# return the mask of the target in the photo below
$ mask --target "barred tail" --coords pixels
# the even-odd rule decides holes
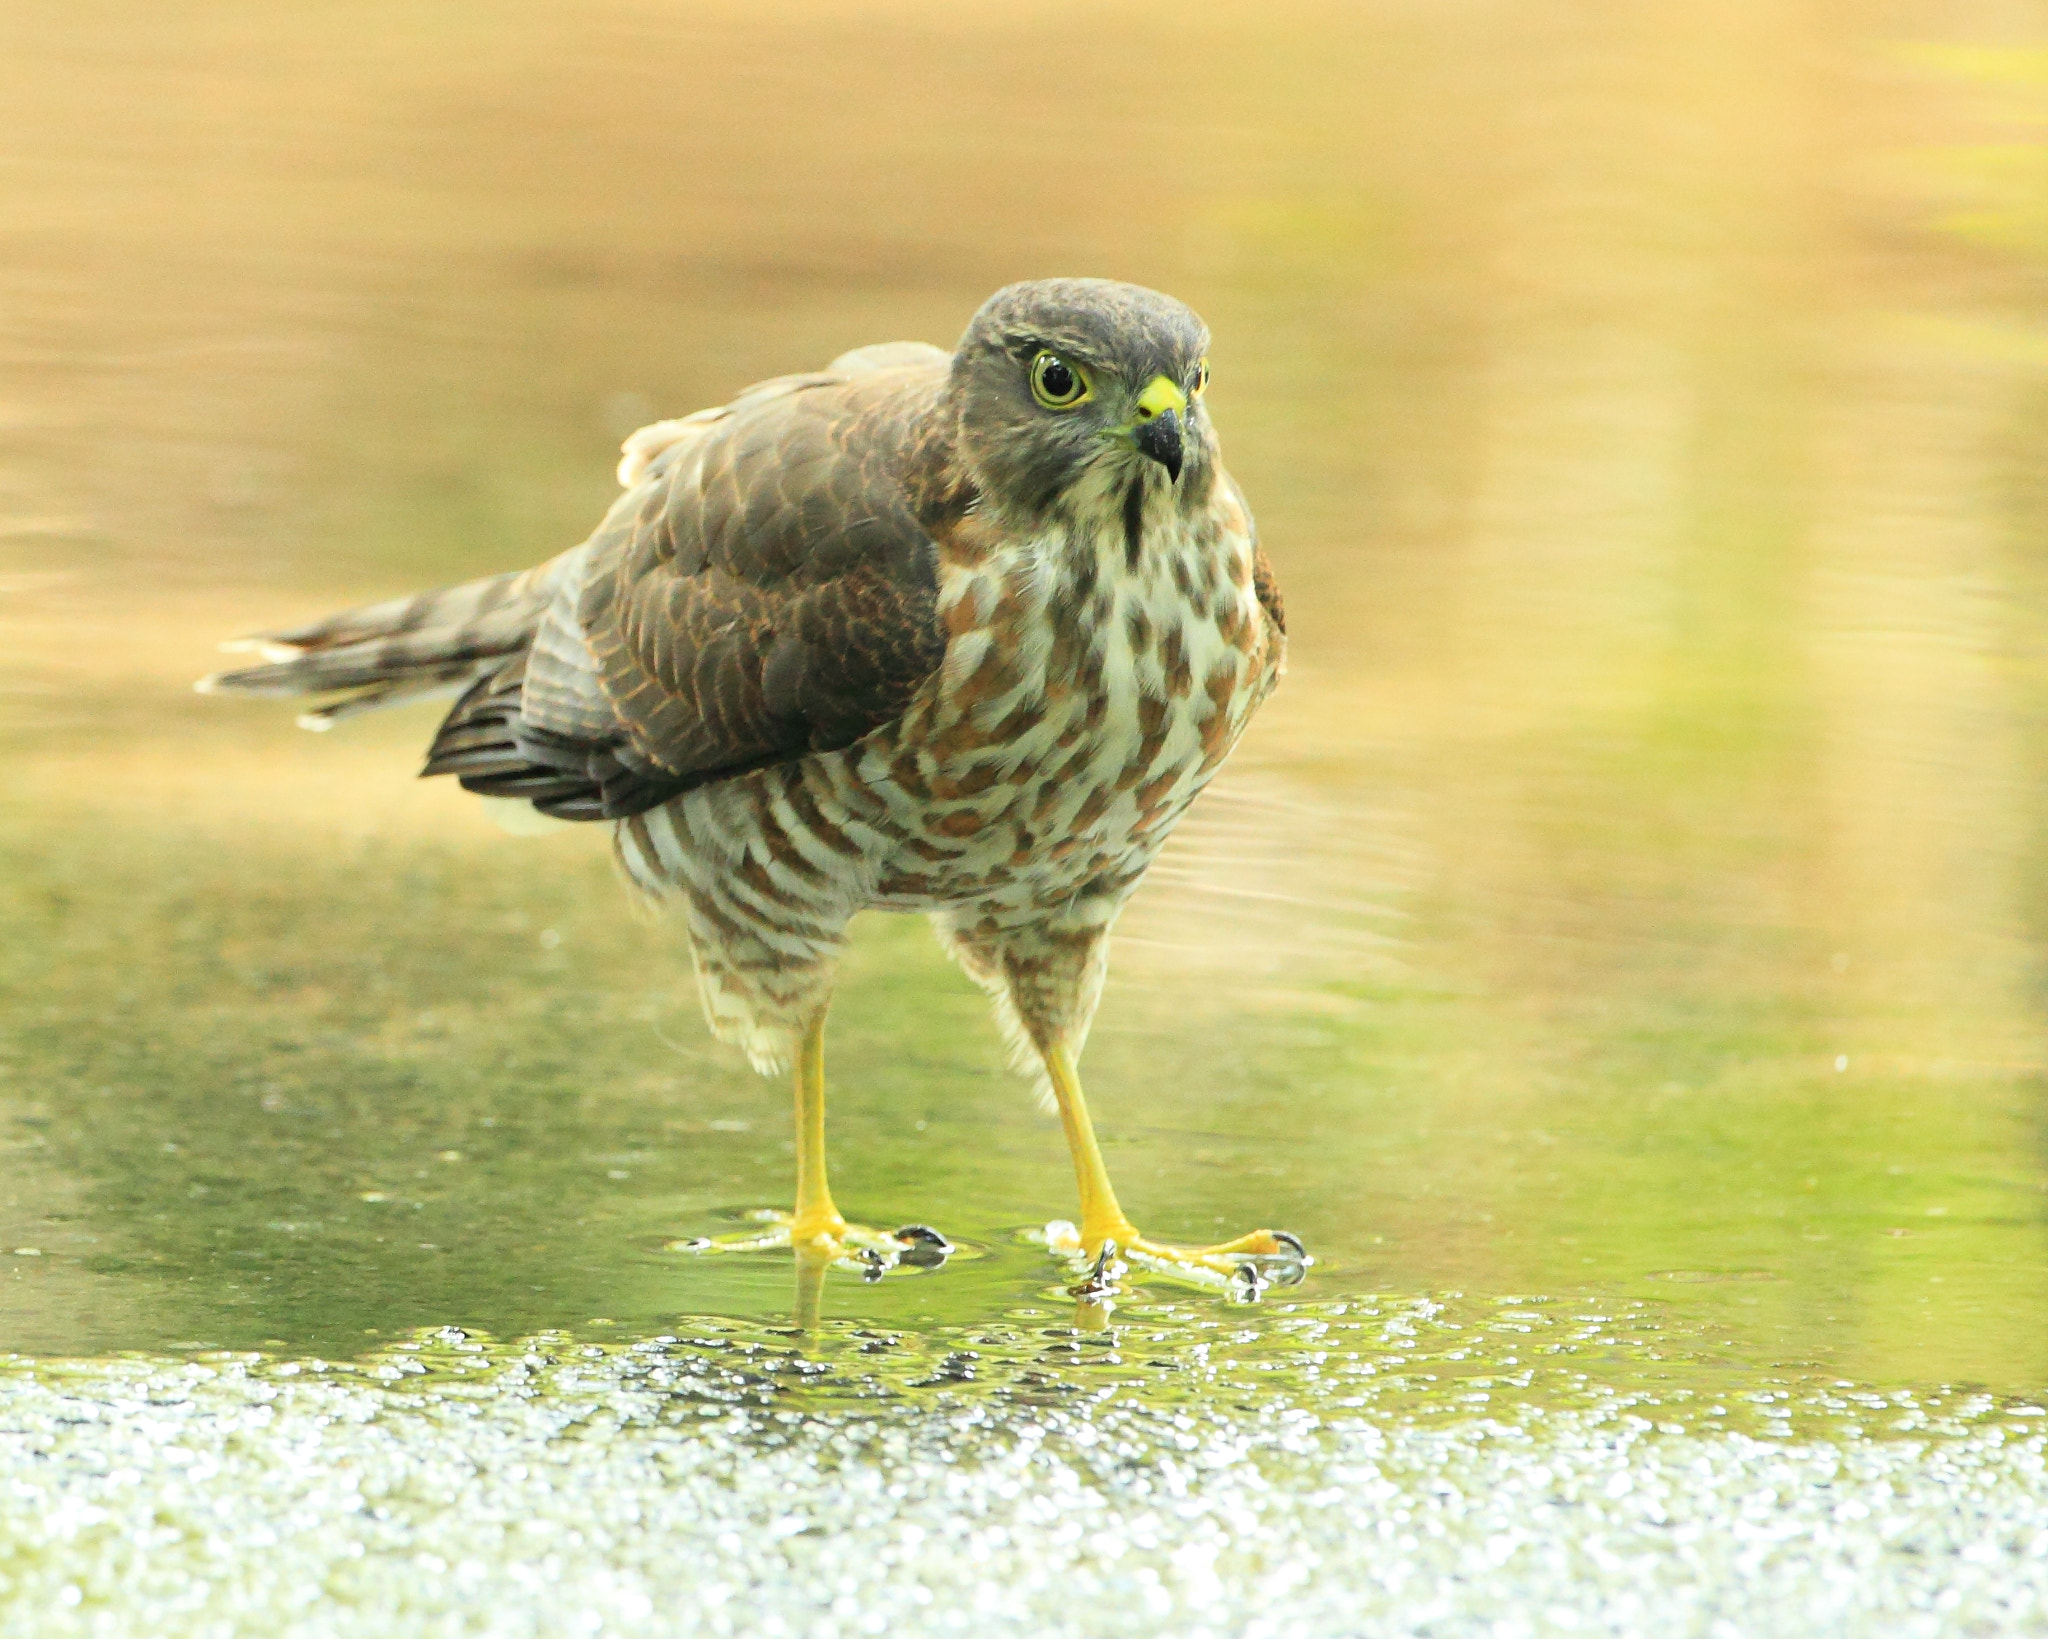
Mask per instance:
[[[266,664],[209,675],[194,685],[198,691],[275,696],[333,695],[299,716],[300,726],[322,731],[346,716],[411,699],[459,689],[522,655],[533,640],[566,554],[538,567],[338,613],[300,627],[230,642],[223,649],[257,653]]]

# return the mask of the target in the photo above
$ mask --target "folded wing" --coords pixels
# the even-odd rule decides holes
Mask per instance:
[[[209,680],[214,687],[278,693],[351,691],[321,710],[330,715],[456,682],[468,685],[433,742],[425,773],[455,775],[468,790],[531,801],[542,812],[566,819],[624,818],[696,786],[767,764],[847,745],[898,715],[944,656],[936,613],[937,551],[904,496],[905,464],[917,426],[944,386],[945,354],[909,343],[849,354],[824,373],[765,383],[718,410],[645,429],[629,441],[620,474],[632,483],[590,539],[540,569],[357,612],[264,640],[277,663]]]

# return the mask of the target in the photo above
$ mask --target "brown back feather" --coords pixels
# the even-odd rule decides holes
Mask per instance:
[[[937,550],[904,493],[914,433],[944,386],[944,368],[922,360],[898,367],[813,378],[777,395],[735,402],[732,413],[653,460],[639,486],[622,497],[563,580],[526,655],[476,684],[442,725],[425,772],[456,774],[470,790],[531,799],[542,811],[572,819],[616,818],[639,812],[692,787],[772,762],[847,745],[899,714],[943,657],[944,635],[936,620]]]

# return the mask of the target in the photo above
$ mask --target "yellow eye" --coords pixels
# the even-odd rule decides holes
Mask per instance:
[[[1033,395],[1040,404],[1051,409],[1070,409],[1090,396],[1090,385],[1083,370],[1049,351],[1041,351],[1033,358],[1030,369],[1030,379]]]
[[[1205,357],[1198,361],[1190,393],[1191,398],[1199,399],[1204,394],[1209,383],[1210,371],[1209,361]]]

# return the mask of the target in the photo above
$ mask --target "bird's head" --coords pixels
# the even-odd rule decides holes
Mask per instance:
[[[1190,503],[1204,498],[1214,480],[1217,447],[1203,399],[1208,379],[1208,329],[1193,311],[1173,298],[1142,287],[1100,279],[1056,279],[1013,284],[991,296],[971,321],[953,357],[950,380],[958,448],[986,497],[1018,515],[1036,517],[1093,493],[1104,501],[1127,492],[1134,479],[1149,489]]]

